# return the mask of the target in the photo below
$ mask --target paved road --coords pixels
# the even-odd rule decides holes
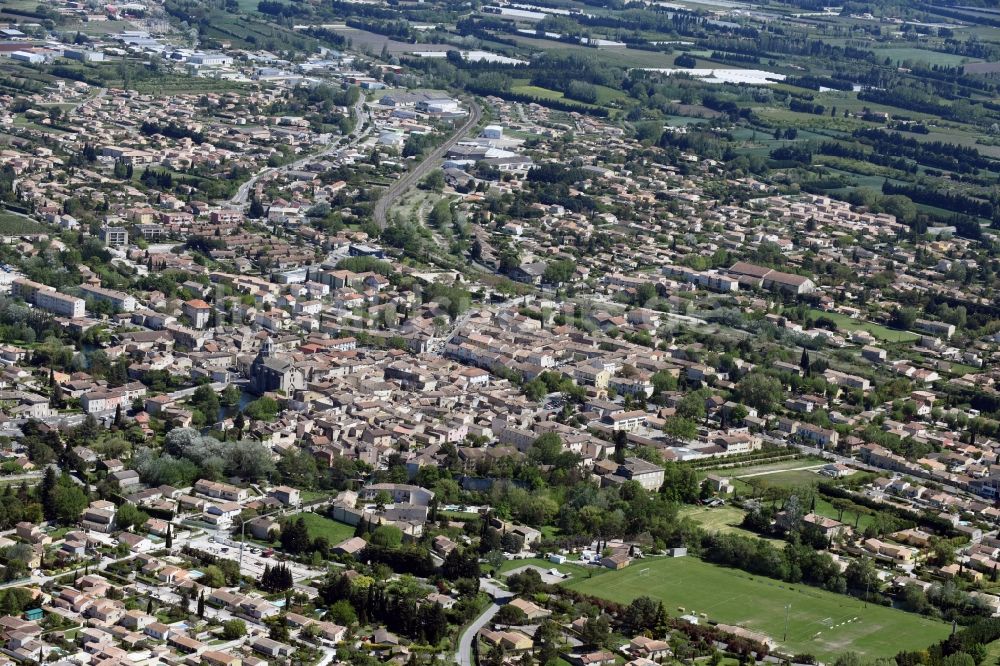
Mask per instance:
[[[503,605],[513,598],[512,593],[496,584],[493,580],[486,578],[480,578],[480,590],[490,595],[493,600],[490,605],[464,630],[460,637],[458,651],[455,656],[455,662],[461,666],[475,666],[472,650],[473,643],[479,631],[488,624]]]
[[[825,467],[826,463],[821,464],[801,467],[792,467],[785,469],[777,469],[739,475],[734,475],[734,478],[744,479],[782,473],[792,471],[813,471]]]
[[[257,173],[239,187],[237,193],[227,202],[230,206],[241,207],[247,204],[250,192],[259,180],[263,177],[292,170],[305,165],[312,161],[322,158],[347,148],[339,142],[318,153],[309,155],[283,166],[266,168]],[[370,131],[370,127],[364,130],[365,120],[364,104],[366,99],[363,93],[353,108],[353,113],[355,117],[355,125],[353,131],[348,135],[351,139],[351,143],[359,143]]]
[[[481,120],[482,113],[481,108],[474,100],[470,100],[470,114],[464,123],[443,143],[426,156],[421,162],[395,182],[385,191],[376,203],[373,212],[373,217],[376,224],[383,230],[387,225],[387,213],[392,204],[408,189],[427,175],[430,171],[438,166],[438,162],[450,148]]]
[[[461,666],[475,666],[473,655],[472,647],[478,633],[487,623],[489,623],[502,606],[494,602],[467,627],[460,637],[458,650],[455,656],[455,662]]]

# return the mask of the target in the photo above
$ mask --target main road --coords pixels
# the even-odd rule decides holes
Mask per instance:
[[[431,152],[418,164],[390,186],[377,201],[373,211],[373,219],[380,229],[384,229],[387,225],[387,213],[393,202],[397,199],[409,188],[424,177],[433,169],[437,167],[437,163],[449,149],[480,121],[482,114],[481,108],[476,101],[469,99],[470,111],[466,120],[446,141]]]
[[[242,207],[248,202],[250,191],[262,177],[295,169],[308,163],[344,149],[346,147],[337,143],[320,152],[308,155],[285,165],[263,169],[245,182],[238,188],[237,192],[228,202],[229,206]],[[353,107],[353,113],[355,120],[354,129],[347,135],[351,140],[351,144],[356,144],[366,137],[371,128],[365,129],[365,123],[366,117],[364,111],[365,97],[362,93]]]

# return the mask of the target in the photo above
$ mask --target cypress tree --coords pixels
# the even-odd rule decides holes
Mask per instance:
[[[42,505],[44,517],[48,520],[54,519],[56,513],[56,509],[54,501],[54,493],[57,483],[57,479],[55,470],[53,466],[49,464],[46,468],[42,481],[39,487],[39,499]]]
[[[355,537],[363,537],[368,531],[367,518],[363,515],[361,519],[357,525],[354,534]]]

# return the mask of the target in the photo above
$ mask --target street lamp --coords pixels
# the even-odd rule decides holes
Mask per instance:
[[[785,604],[785,617],[784,626],[783,637],[782,641],[783,643],[787,641],[787,630],[788,626],[789,614],[791,603]]]

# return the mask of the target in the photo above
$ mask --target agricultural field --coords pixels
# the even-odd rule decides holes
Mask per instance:
[[[603,86],[594,86],[597,92],[597,104],[592,104],[565,97],[563,92],[529,84],[531,80],[523,79],[514,80],[511,91],[515,93],[534,96],[546,100],[564,100],[585,106],[607,106],[614,103],[628,98],[619,91]]]
[[[521,35],[509,36],[520,46],[552,53],[582,55],[599,58],[603,62],[611,65],[623,67],[663,68],[673,67],[673,61],[676,55],[651,51],[646,51],[631,49],[598,49],[586,46]]]
[[[908,47],[898,48],[897,47],[873,49],[878,58],[888,58],[899,64],[906,61],[917,62],[923,62],[928,64],[952,67],[968,62],[972,62],[976,60],[953,54],[938,52],[925,49]]]
[[[4,210],[0,210],[0,235],[8,235],[31,234],[47,233],[51,231],[43,225],[33,220]]]
[[[871,658],[891,657],[901,650],[922,649],[949,635],[950,625],[892,608],[865,604],[860,600],[803,585],[790,584],[707,563],[692,557],[638,561],[624,570],[575,578],[565,584],[568,588],[621,603],[627,603],[639,596],[646,595],[664,601],[670,614],[697,613],[709,621],[738,625],[769,635],[783,651],[812,654],[822,661],[831,662],[847,649]],[[788,611],[787,636],[784,640],[786,607]]]

